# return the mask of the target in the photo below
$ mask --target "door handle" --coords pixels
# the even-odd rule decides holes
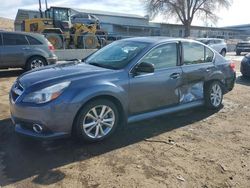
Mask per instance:
[[[174,73],[170,75],[171,80],[172,79],[176,79],[180,78],[180,73]]]
[[[210,72],[211,70],[211,68],[206,68],[206,72]]]
[[[25,50],[30,50],[30,48],[28,47],[25,47],[21,49]]]

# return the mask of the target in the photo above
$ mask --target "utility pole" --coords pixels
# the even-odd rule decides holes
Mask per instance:
[[[47,0],[45,0],[46,10],[48,9],[48,5]]]
[[[42,0],[39,0],[39,7],[40,17],[43,18],[42,8],[41,1]]]

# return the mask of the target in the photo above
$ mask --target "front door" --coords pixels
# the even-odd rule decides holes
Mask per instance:
[[[175,105],[179,103],[179,95],[176,89],[181,83],[182,71],[180,66],[178,66],[178,43],[168,43],[156,47],[141,59],[139,63],[144,62],[154,64],[155,72],[150,74],[143,74],[135,76],[130,74],[129,102],[129,115],[132,115],[155,110],[163,108],[168,106]]]

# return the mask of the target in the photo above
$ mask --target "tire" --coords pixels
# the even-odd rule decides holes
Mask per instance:
[[[238,56],[242,53],[240,51],[236,51],[236,55]]]
[[[25,68],[26,72],[27,71],[43,67],[43,66],[47,65],[47,63],[45,59],[41,57],[37,56],[35,56],[31,58],[27,61]]]
[[[205,84],[204,91],[205,104],[208,109],[210,109],[215,110],[220,108],[222,104],[223,96],[223,89],[221,83],[218,81],[214,81],[207,84]]]
[[[108,100],[104,99],[98,99],[96,100],[88,103],[81,109],[76,118],[75,125],[74,123],[74,128],[75,134],[79,140],[87,142],[97,142],[107,138],[114,132],[117,127],[119,120],[119,115],[118,110],[115,104],[112,102]],[[105,116],[101,116],[102,113]]]
[[[60,34],[54,33],[48,33],[47,32],[46,37],[49,41],[55,48],[56,49],[62,49],[63,47],[63,41],[62,36],[58,35]]]
[[[89,33],[86,34],[78,37],[78,45],[77,43],[78,48],[91,49],[96,49],[98,47],[99,43],[97,38],[96,35]]]
[[[224,58],[226,55],[226,50],[224,49],[222,49],[220,53]]]

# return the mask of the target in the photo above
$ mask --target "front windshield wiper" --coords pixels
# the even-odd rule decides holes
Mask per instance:
[[[100,67],[110,69],[117,69],[115,67],[108,65],[106,65],[98,63],[92,62],[93,63],[88,63],[88,64]]]

